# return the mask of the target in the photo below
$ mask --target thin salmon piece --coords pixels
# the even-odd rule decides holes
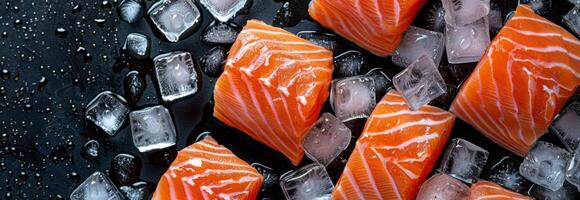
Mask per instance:
[[[208,136],[202,140],[179,151],[177,157],[173,162],[166,173],[162,177],[152,198],[154,200],[170,200],[174,199],[185,200],[234,199],[251,200],[256,199],[259,193],[263,178],[261,174],[247,163],[239,158],[226,148],[220,145],[212,137]]]
[[[309,9],[310,16],[324,26],[330,29],[349,40],[379,56],[387,56],[392,54],[399,44],[402,38],[403,33],[410,25],[422,7],[427,0],[327,0],[313,0]]]
[[[379,103],[368,120],[362,133],[333,192],[333,199],[414,199],[421,185],[427,178],[440,154],[444,148],[455,121],[455,116],[449,112],[430,106],[424,106],[415,111],[410,110],[404,99],[395,91],[391,90]]]
[[[214,116],[225,124],[238,129],[255,139],[284,154],[294,165],[298,165],[304,156],[304,152],[300,144],[309,129],[317,120],[321,109],[329,94],[329,86],[331,82],[333,69],[332,52],[294,35],[282,29],[270,26],[260,21],[250,20],[241,32],[232,47],[224,68],[224,72],[217,81],[214,93],[215,104],[214,111]]]
[[[504,188],[497,184],[492,182],[484,181],[479,181],[471,186],[470,190],[470,194],[467,200],[504,200],[508,199],[513,200],[533,200],[533,198],[514,192]]]
[[[521,156],[525,155],[537,139],[546,132],[554,117],[561,109],[580,84],[580,41],[567,31],[534,13],[532,9],[526,5],[520,5],[511,19],[501,30],[492,42],[474,71],[463,85],[452,105],[451,110],[461,119],[469,123],[489,138],[509,150]]]

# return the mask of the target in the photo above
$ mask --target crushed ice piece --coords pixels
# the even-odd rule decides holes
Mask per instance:
[[[131,128],[133,137],[133,142],[140,152],[146,152],[163,149],[176,145],[176,131],[171,117],[168,110],[164,107],[160,105],[143,109],[141,110],[131,112],[130,115]]]
[[[98,141],[94,140],[89,140],[82,146],[81,150],[81,154],[84,158],[89,159],[93,159],[99,156],[99,148],[100,146]]]
[[[161,93],[162,98],[165,102],[169,102],[197,93],[198,89],[198,75],[190,52],[177,51],[160,55],[154,58],[154,62],[157,79]]]
[[[226,50],[221,47],[213,47],[207,54],[201,58],[200,59],[200,64],[201,62],[203,72],[211,77],[216,77],[220,76],[223,71],[227,54]]]
[[[446,93],[446,85],[441,75],[432,60],[429,56],[423,55],[401,72],[393,78],[393,83],[398,92],[404,97],[407,103],[412,110],[416,110],[438,97]]]
[[[72,200],[123,200],[124,198],[120,192],[109,178],[103,173],[97,171],[91,175],[83,182],[71,193],[70,198]]]
[[[116,133],[123,124],[127,115],[130,111],[126,103],[125,99],[121,96],[112,92],[108,91],[104,91],[96,96],[93,100],[88,103],[86,108],[85,115],[86,119],[90,120],[97,126],[111,136],[115,135]]]
[[[145,15],[145,11],[146,7],[145,2],[142,0],[122,0],[120,4],[118,6],[118,14],[120,19],[128,23],[134,23],[138,21]]]
[[[577,148],[574,153],[567,165],[566,172],[566,180],[577,187],[580,192],[580,148]]]
[[[140,100],[144,93],[146,88],[146,83],[143,77],[141,77],[140,73],[137,71],[131,71],[129,72],[128,72],[124,79],[125,96],[129,99],[131,103],[136,104]]]
[[[438,170],[462,181],[470,184],[476,182],[482,170],[485,166],[488,158],[489,152],[486,150],[466,140],[459,138],[454,138],[450,143],[446,149],[444,153],[440,167]]]
[[[562,110],[559,115],[555,118],[550,127],[558,136],[567,148],[573,151],[578,148],[578,146],[580,143],[580,102],[573,102]]]
[[[374,81],[376,101],[378,103],[391,87],[392,83],[392,80],[385,74],[381,68],[375,68],[371,70],[365,75],[372,77]]]
[[[315,44],[323,47],[332,51],[335,51],[338,47],[338,43],[334,34],[318,32],[316,31],[301,31],[296,35],[311,42]]]
[[[576,6],[571,10],[564,16],[563,17],[563,21],[577,36],[580,35],[580,13],[579,15],[580,10],[580,6]]]
[[[463,25],[470,24],[478,20],[487,16],[490,10],[490,0],[442,0],[442,4],[445,10],[445,20],[449,25],[459,26]]]
[[[325,166],[332,162],[340,153],[348,147],[351,139],[351,130],[343,124],[338,118],[329,113],[324,113],[320,118],[310,129],[306,136],[302,140],[302,146],[307,156],[313,160],[316,161]]]
[[[139,177],[141,170],[141,164],[140,159],[130,154],[124,153],[120,153],[115,156],[111,162],[110,170],[109,172],[109,176],[113,182],[119,185],[129,185],[137,181]]]
[[[361,52],[353,50],[351,50],[346,52],[335,57],[334,60],[335,69],[338,73],[338,77],[344,78],[345,77],[350,77],[358,75],[360,75],[363,66],[365,62],[365,58],[363,57]]]
[[[522,176],[536,184],[551,190],[555,191],[561,188],[565,180],[566,165],[570,158],[570,154],[565,150],[547,142],[538,141],[528,153],[519,167],[519,171]]]
[[[247,0],[201,0],[199,1],[214,17],[214,18],[222,22],[226,22],[235,16],[239,11],[245,7]]]
[[[368,117],[376,105],[376,101],[374,79],[366,75],[360,75],[362,76],[357,76],[333,80],[330,97],[331,101],[331,106],[335,112],[337,118],[343,121],[348,121],[353,119],[364,118]]]
[[[444,36],[442,33],[431,31],[417,27],[411,26],[406,31],[400,44],[395,51],[392,57],[392,61],[394,64],[404,68],[408,66],[419,58],[420,56],[425,55],[430,56],[434,62],[435,65],[438,66],[442,58],[443,53],[444,49]]]
[[[469,187],[464,183],[458,180],[443,173],[439,173],[434,175],[422,184],[417,196],[415,200],[446,200],[444,199],[455,200],[466,199],[469,195]]]
[[[528,194],[538,200],[577,200],[578,194],[579,194],[577,188],[576,188],[572,185],[566,182],[565,182],[563,187],[556,191],[551,190],[535,184],[529,189]]]
[[[212,25],[208,26],[208,27],[202,37],[202,41],[207,42],[205,43],[222,44],[233,44],[235,41],[237,37],[239,31],[238,30],[238,26],[234,24],[220,23],[212,23]]]
[[[460,63],[465,63],[478,62],[484,53],[490,42],[489,24],[487,16],[470,24],[462,26],[454,26],[447,24],[446,27],[446,50],[449,63],[459,64]]]
[[[151,185],[146,182],[137,182],[129,186],[121,186],[119,189],[124,196],[125,196],[127,200],[144,200],[148,199],[149,195],[151,194],[151,189],[152,191]]]
[[[151,41],[149,37],[145,35],[138,33],[130,33],[127,37],[124,44],[123,49],[126,52],[132,57],[138,59],[145,59],[149,57],[151,50]]]
[[[151,6],[148,12],[150,19],[157,28],[160,33],[164,35],[169,42],[176,42],[188,36],[196,30],[201,23],[201,14],[199,9],[192,0],[159,0]]]
[[[334,186],[324,166],[318,164],[318,163],[314,163],[305,166],[295,171],[288,172],[282,176],[280,184],[285,196],[289,200],[330,200]]]
[[[489,180],[511,190],[517,192],[523,192],[524,183],[524,179],[519,173],[518,169],[520,162],[511,157],[507,156],[503,158],[491,168],[488,176],[488,180]]]

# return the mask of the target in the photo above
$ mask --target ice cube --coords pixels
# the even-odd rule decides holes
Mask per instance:
[[[149,57],[151,49],[151,42],[149,37],[145,35],[138,33],[130,33],[127,37],[124,44],[123,49],[126,52],[132,57],[138,59],[145,59]]]
[[[529,2],[530,7],[537,13],[541,15],[544,15],[549,13],[552,7],[552,3],[551,0],[528,0]]]
[[[445,30],[445,24],[446,24],[444,16],[445,16],[445,11],[443,7],[442,6],[441,2],[438,1],[433,4],[433,6],[430,10],[427,17],[427,26],[430,30],[440,32],[444,32]]]
[[[140,100],[144,93],[146,88],[146,83],[143,77],[141,77],[140,73],[137,71],[131,71],[125,76],[124,80],[125,96],[129,98],[131,102],[131,103],[136,104]]]
[[[120,153],[115,156],[111,162],[110,170],[109,175],[112,181],[120,185],[129,185],[137,181],[139,177],[141,170],[141,164],[140,159],[130,154],[124,153]]]
[[[408,66],[419,58],[420,56],[425,55],[430,56],[434,62],[435,65],[438,66],[441,60],[443,54],[444,48],[444,36],[442,33],[431,31],[417,27],[411,26],[406,31],[400,44],[395,51],[392,57],[392,61],[394,64],[404,68]]]
[[[358,75],[360,75],[362,68],[364,64],[365,60],[361,53],[362,52],[351,50],[346,52],[335,57],[334,60],[335,69],[338,73],[338,77],[350,77]]]
[[[223,71],[224,64],[227,57],[227,53],[226,50],[221,47],[214,47],[214,48],[210,50],[207,54],[200,59],[200,62],[202,66],[203,72],[212,77],[218,77]]]
[[[503,158],[491,168],[487,179],[513,191],[519,192],[523,192],[524,183],[524,179],[519,173],[518,169],[520,162],[511,157],[507,156]]]
[[[264,178],[262,185],[262,189],[268,189],[275,185],[279,183],[280,179],[280,175],[276,173],[273,169],[269,167],[259,163],[252,163],[251,166],[255,168]]]
[[[324,166],[317,164],[319,163],[314,163],[305,166],[295,171],[288,172],[282,176],[280,184],[285,196],[289,200],[327,200],[331,199],[331,194],[334,187],[332,182]]]
[[[220,23],[214,23],[208,27],[202,37],[203,42],[218,44],[230,44],[234,43],[237,37],[238,33],[238,26],[234,24]]]
[[[574,153],[572,158],[570,160],[567,165],[566,174],[566,180],[577,187],[580,192],[580,148],[577,148]]]
[[[120,19],[128,23],[134,23],[138,21],[145,15],[145,11],[146,7],[145,2],[142,0],[123,0],[118,6],[118,14]]]
[[[428,56],[423,55],[401,72],[393,78],[393,83],[398,92],[404,97],[407,103],[412,110],[416,110],[436,98],[446,93],[446,85],[442,77],[437,68],[434,64],[432,59]]]
[[[302,31],[297,34],[297,35],[302,38],[308,40],[313,43],[317,45],[321,46],[332,51],[335,51],[338,47],[338,43],[334,34],[318,32],[316,31]]]
[[[99,148],[100,146],[98,141],[94,140],[89,140],[82,146],[81,150],[81,154],[84,158],[89,159],[93,159],[99,156]]]
[[[566,25],[577,35],[580,35],[580,13],[579,15],[580,10],[580,6],[576,6],[564,16],[563,15],[563,20]]]
[[[136,183],[135,183],[130,186],[122,186],[119,188],[122,194],[125,196],[127,200],[144,200],[149,199],[148,197],[151,191],[151,187],[148,183],[144,182],[138,182]]]
[[[556,191],[551,190],[538,185],[534,185],[529,189],[528,194],[538,200],[577,200],[578,194],[578,190],[572,185],[566,182],[565,182],[563,187]]]
[[[450,143],[446,149],[444,154],[442,160],[440,167],[438,171],[445,173],[453,177],[463,181],[470,184],[475,182],[479,176],[487,161],[489,153],[488,151],[480,147],[475,145],[468,141],[460,138],[454,138]]]
[[[490,10],[490,0],[442,0],[442,3],[445,10],[445,21],[449,24],[456,26],[470,24],[482,18],[487,16]]]
[[[577,6],[580,5],[580,0],[567,0],[572,3],[573,3]]]
[[[154,150],[158,150],[170,147],[176,144],[176,131],[171,117],[168,110],[164,107],[160,105],[143,109],[141,110],[131,112],[130,115],[131,128],[133,137],[133,142],[140,152],[148,152]]]
[[[112,92],[108,91],[104,91],[96,96],[93,100],[89,102],[86,108],[85,115],[87,119],[91,121],[100,128],[108,134],[112,136],[116,134],[116,133],[123,124],[127,115],[130,111],[126,103],[125,99],[121,96]]]
[[[449,63],[465,63],[476,62],[480,60],[490,42],[489,25],[487,16],[469,24],[462,26],[454,26],[447,24],[446,27],[446,50]]]
[[[377,101],[378,103],[391,87],[392,81],[383,71],[381,68],[375,68],[371,70],[365,75],[372,77],[374,81],[376,101]]]
[[[122,195],[109,178],[103,173],[97,171],[91,175],[83,182],[71,193],[70,198],[72,200],[122,200],[124,199]]]
[[[198,8],[192,0],[159,0],[151,6],[148,12],[150,19],[157,28],[160,33],[164,35],[167,40],[171,42],[176,42],[188,36],[196,30],[201,23],[201,14]]]
[[[364,75],[345,78],[333,80],[330,97],[331,101],[331,106],[335,112],[337,118],[343,121],[347,121],[359,118],[367,118],[370,114],[376,105],[376,101],[374,80],[371,76]]]
[[[162,99],[166,102],[168,102],[191,95],[196,93],[198,89],[197,81],[198,77],[194,62],[190,53],[181,51],[172,52],[160,55],[154,58],[154,62],[157,79],[161,93]]]
[[[549,189],[555,191],[561,188],[565,180],[566,165],[571,155],[565,150],[547,142],[538,141],[528,153],[519,167],[519,171],[522,176],[538,185]]]
[[[331,162],[344,150],[348,147],[351,139],[351,130],[343,124],[338,118],[329,113],[324,113],[316,123],[311,128],[306,136],[302,139],[302,146],[307,156],[313,160],[318,162],[326,167]]]
[[[551,124],[551,128],[558,136],[561,140],[567,147],[569,149],[573,151],[578,148],[578,146],[580,143],[580,102],[573,102],[563,110],[555,119]]]
[[[248,0],[200,0],[200,2],[214,17],[216,19],[220,21],[225,22],[229,20],[233,17],[242,9],[243,9],[247,1]]]
[[[304,19],[308,17],[308,4],[307,6],[308,1],[298,0],[286,0],[278,10],[274,19],[271,25],[278,27],[290,27],[295,26],[301,22]]]
[[[454,178],[442,173],[439,173],[434,175],[425,182],[422,185],[415,200],[445,200],[447,199],[452,200],[457,200],[466,199],[469,195],[469,187],[462,182]]]

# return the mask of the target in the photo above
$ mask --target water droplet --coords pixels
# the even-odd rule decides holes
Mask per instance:
[[[64,28],[57,28],[55,32],[56,36],[62,38],[66,37],[68,33],[66,29]]]

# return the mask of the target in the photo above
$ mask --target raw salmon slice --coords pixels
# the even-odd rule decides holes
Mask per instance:
[[[410,110],[402,96],[391,90],[379,103],[368,120],[362,133],[333,192],[333,199],[414,199],[421,185],[427,178],[443,149],[454,124],[455,116],[448,112],[432,106],[424,106],[415,111]]]
[[[237,157],[228,149],[220,145],[212,137],[208,136],[201,141],[193,144],[179,151],[177,157],[173,162],[168,170],[161,178],[156,190],[153,195],[153,200],[166,200],[175,199],[184,200],[188,199],[192,200],[227,199],[256,199],[260,189],[263,179],[261,174],[247,163]]]
[[[497,184],[492,182],[484,181],[479,181],[471,186],[470,190],[470,194],[467,200],[503,200],[507,199],[514,200],[533,200],[533,198],[514,192],[504,188]]]
[[[511,151],[521,156],[525,155],[537,139],[546,132],[554,117],[574,92],[580,83],[580,42],[577,38],[560,27],[539,16],[527,5],[520,5],[511,19],[501,30],[492,42],[474,71],[463,85],[452,105],[451,110],[460,118],[473,126],[489,138]]]
[[[301,141],[309,129],[317,120],[321,109],[329,94],[328,90],[332,77],[333,67],[331,51],[296,36],[282,29],[273,27],[258,21],[250,20],[241,32],[232,47],[224,68],[224,72],[217,81],[214,93],[215,104],[214,116],[229,126],[239,129],[253,138],[284,154],[294,165],[298,165],[304,155],[301,145]]]
[[[404,32],[410,25],[422,7],[427,0],[327,0],[312,0],[309,10],[310,16],[324,26],[330,29],[360,46],[379,56],[384,56],[391,55],[397,47],[401,40]]]

